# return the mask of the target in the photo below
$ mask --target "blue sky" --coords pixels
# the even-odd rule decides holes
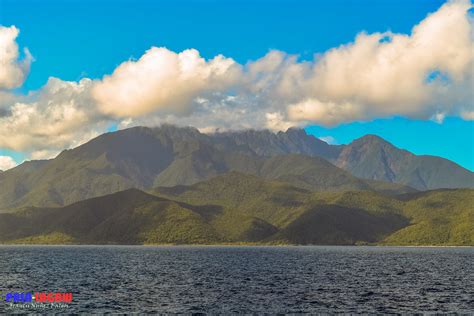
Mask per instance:
[[[19,47],[28,47],[35,59],[31,67],[31,71],[22,86],[16,89],[16,93],[27,93],[41,88],[51,76],[70,81],[77,81],[83,78],[99,79],[112,72],[121,63],[131,58],[136,59],[152,46],[164,47],[176,52],[189,48],[196,48],[204,58],[211,58],[218,54],[231,57],[241,64],[258,59],[273,49],[299,55],[300,60],[311,60],[313,55],[352,41],[359,32],[364,31],[368,33],[389,31],[406,34],[429,13],[436,11],[444,1],[375,0],[297,1],[282,0],[264,1],[122,1],[24,1],[0,0],[0,25],[9,26],[14,25],[22,31],[17,39]],[[308,126],[306,131],[318,136],[332,136],[337,143],[347,143],[365,134],[378,134],[397,146],[419,154],[431,154],[448,158],[474,171],[474,122],[448,116],[442,124],[429,120],[418,120],[395,117],[363,122],[342,123],[332,127]],[[0,149],[0,155],[9,155],[20,161],[26,157],[20,150]]]
[[[351,41],[361,31],[373,32],[390,30],[394,32],[408,33],[414,25],[439,7],[444,1],[374,0],[334,0],[320,1],[262,0],[258,1],[242,0],[218,1],[214,0],[134,1],[49,0],[39,1],[0,0],[0,25],[15,25],[22,30],[18,39],[19,45],[30,48],[36,60],[31,73],[23,86],[25,90],[37,89],[44,84],[50,75],[66,80],[77,80],[82,77],[98,78],[113,71],[116,66],[131,57],[139,58],[150,46],[164,46],[174,51],[181,51],[188,48],[197,48],[206,59],[219,54],[232,57],[241,63],[260,58],[271,49],[277,49],[309,58],[314,54]]]

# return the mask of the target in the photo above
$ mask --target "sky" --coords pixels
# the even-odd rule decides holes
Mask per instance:
[[[366,134],[377,134],[397,146],[418,154],[439,155],[474,171],[474,128],[472,4],[468,1],[351,0],[303,1],[278,0],[242,1],[188,0],[184,1],[51,1],[0,0],[0,127],[0,169],[7,169],[27,159],[52,158],[63,149],[76,146],[106,131],[138,125],[153,126],[164,122],[197,127],[202,131],[249,128],[283,130],[291,126],[299,126],[331,143],[344,144]]]

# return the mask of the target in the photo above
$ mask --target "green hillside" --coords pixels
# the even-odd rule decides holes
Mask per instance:
[[[273,181],[267,181],[257,177],[243,174],[236,172],[231,172],[191,186],[179,186],[171,188],[158,188],[154,190],[154,193],[164,197],[185,202],[196,205],[218,205],[222,207],[223,211],[221,215],[226,219],[236,219],[238,215],[247,216],[253,218],[258,218],[278,227],[282,227],[296,218],[304,209],[305,204],[308,200],[311,194],[309,191],[291,186],[285,183]],[[233,229],[238,229],[239,222],[230,222],[228,226]]]
[[[404,215],[410,219],[410,225],[396,232],[387,238],[384,242],[385,244],[408,245],[474,245],[474,190],[438,190],[401,196],[406,201],[404,205]]]
[[[275,133],[266,130],[258,131],[252,130],[210,134],[204,134],[191,127],[184,128],[168,125],[155,128],[136,127],[102,135],[76,148],[66,150],[52,160],[26,162],[15,168],[0,173],[0,209],[6,209],[31,206],[44,207],[63,206],[76,202],[132,188],[147,190],[160,186],[191,185],[228,172],[236,171],[286,183],[312,191],[334,191],[363,190],[376,191],[393,195],[415,191],[412,187],[422,190],[437,188],[474,188],[474,174],[448,160],[437,157],[417,156],[396,147],[378,137],[369,134],[347,145],[332,146],[298,129]]]
[[[408,194],[396,197],[369,191],[319,192],[314,193],[298,189],[281,182],[270,182],[237,173],[231,173],[191,186],[180,186],[173,188],[159,188],[154,193],[195,204],[213,204],[222,205],[224,210],[233,210],[238,208],[239,212],[262,219],[280,229],[275,235],[264,240],[268,242],[306,244],[353,244],[361,242],[391,244],[426,244],[449,244],[440,238],[439,230],[445,231],[444,235],[461,236],[450,241],[451,244],[474,244],[471,236],[474,229],[474,200],[474,190],[465,189],[453,190],[442,190]],[[421,236],[405,242],[401,239],[393,239],[421,229],[428,236],[437,237],[431,241]],[[420,227],[418,222],[430,222],[432,226]],[[446,222],[442,227],[437,226],[440,221]],[[434,196],[438,199],[437,203],[433,203]],[[447,204],[441,201],[452,201]]]
[[[412,188],[390,183],[377,183],[359,179],[321,158],[294,154],[271,157],[259,157],[248,148],[236,147],[224,149],[222,144],[214,144],[211,138],[191,128],[186,129],[169,126],[164,126],[158,129],[137,128],[105,134],[81,146],[64,152],[54,159],[49,161],[27,162],[0,175],[0,208],[14,208],[28,206],[46,207],[67,205],[75,202],[132,188],[147,190],[157,186],[190,185],[232,171],[237,171],[262,177],[266,179],[283,181],[298,187],[314,191],[373,190],[395,193],[414,192]]]
[[[0,214],[0,240],[16,243],[35,243],[39,242],[54,243],[116,244],[179,243],[210,243],[222,241],[213,229],[199,213],[191,207],[151,195],[135,189],[125,191],[76,203],[62,208],[25,208],[13,214]]]
[[[0,213],[0,241],[9,243],[162,244],[265,243],[276,244],[350,244],[369,243],[415,245],[474,245],[474,190],[442,190],[404,194],[396,197],[371,191],[326,191],[314,192],[279,181],[271,181],[237,172],[230,172],[190,186],[161,187],[153,190],[151,195],[135,188],[112,194],[86,200],[63,207],[52,207],[44,208],[28,207],[7,213]],[[278,175],[280,171],[276,168],[268,168]],[[300,169],[305,170],[304,163]]]
[[[270,181],[254,176],[231,172],[194,185],[158,188],[150,194],[136,189],[132,189],[79,202],[63,207],[38,208],[26,207],[11,213],[0,213],[0,241],[6,243],[45,243],[49,244],[68,243],[91,244],[211,244],[234,243],[283,244],[339,244],[343,245],[364,244],[443,245],[474,245],[473,233],[474,229],[474,190],[444,190],[407,194],[395,197],[371,191],[313,192],[278,181]]]

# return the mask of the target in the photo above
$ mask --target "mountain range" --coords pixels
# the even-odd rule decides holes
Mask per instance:
[[[474,245],[474,213],[470,207],[474,202],[474,191],[466,189],[448,189],[404,194],[394,197],[370,191],[314,192],[292,186],[283,182],[265,180],[233,171],[190,186],[160,187],[148,192],[132,189],[82,201],[63,207],[26,207],[11,213],[0,214],[0,241],[11,243],[32,243],[127,244],[214,244],[218,243],[283,244],[326,244],[349,245],[358,244],[411,245]]]
[[[156,128],[137,127],[104,134],[74,149],[66,150],[51,160],[28,161],[15,168],[0,173],[0,208],[11,212],[1,214],[0,241],[61,242],[96,243],[203,243],[240,242],[353,244],[358,243],[390,243],[421,244],[430,240],[438,244],[472,243],[469,226],[458,228],[457,217],[447,220],[457,212],[471,221],[474,173],[446,159],[432,156],[418,156],[397,147],[377,136],[367,135],[347,145],[330,145],[300,129],[292,128],[284,132],[257,131],[253,130],[204,134],[194,128],[163,125]],[[439,223],[447,223],[448,230],[459,231],[459,235],[437,239],[430,234],[436,227],[430,219],[435,212]],[[417,235],[418,227],[429,236]],[[347,200],[349,195],[351,203],[333,202]],[[440,202],[425,202],[438,197]]]

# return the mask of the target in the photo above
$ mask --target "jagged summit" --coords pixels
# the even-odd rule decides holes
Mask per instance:
[[[252,130],[204,134],[191,127],[179,127],[166,124],[155,128],[135,127],[104,134],[76,148],[65,151],[54,159],[46,161],[30,161],[0,174],[0,208],[30,205],[64,205],[85,199],[132,188],[145,190],[159,186],[190,185],[230,171],[235,171],[276,180],[283,180],[310,190],[374,189],[373,183],[367,183],[364,179],[389,182],[383,185],[390,191],[406,190],[406,185],[419,190],[442,188],[474,188],[474,174],[446,159],[430,156],[418,156],[397,148],[378,136],[367,135],[347,145],[330,145],[306,133],[303,129],[293,128],[286,131],[274,133],[268,130]],[[378,181],[375,186],[380,187]]]

